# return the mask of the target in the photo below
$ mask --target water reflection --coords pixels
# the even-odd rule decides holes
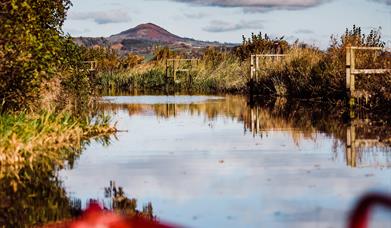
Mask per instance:
[[[159,118],[169,118],[186,113],[197,116],[205,116],[209,121],[221,116],[227,117],[242,122],[244,132],[250,132],[255,137],[267,137],[272,131],[281,131],[288,132],[295,143],[298,147],[303,139],[315,140],[318,134],[323,133],[335,140],[334,158],[343,156],[348,166],[353,167],[366,167],[391,168],[391,127],[390,120],[386,117],[379,118],[369,117],[362,113],[354,118],[347,117],[347,113],[340,107],[332,105],[312,103],[289,102],[285,99],[281,98],[273,100],[261,100],[249,102],[247,98],[242,96],[225,96],[223,100],[218,97],[189,96],[169,97],[161,96],[156,101],[156,97],[142,97],[133,97],[105,97],[112,102],[103,102],[100,107],[105,110],[115,111],[126,110],[130,116],[135,115],[155,115]],[[345,149],[345,155],[338,154],[336,150],[340,143]],[[170,100],[166,103],[160,101],[163,100]],[[151,98],[154,102],[149,101]]]
[[[211,98],[203,96],[149,96],[125,97],[105,97],[113,102],[102,102],[100,108],[112,114],[118,128],[125,131],[118,134],[118,140],[106,148],[93,144],[85,150],[73,170],[63,170],[60,174],[68,191],[77,198],[87,198],[107,185],[108,180],[115,180],[131,191],[133,196],[143,202],[153,202],[156,215],[163,220],[193,227],[258,227],[262,225],[268,227],[342,227],[348,212],[357,197],[369,190],[390,191],[389,148],[386,141],[389,124],[385,119],[378,120],[372,116],[359,115],[358,119],[371,120],[366,135],[357,126],[355,130],[357,139],[376,137],[386,147],[376,147],[380,152],[367,153],[367,149],[376,150],[370,145],[356,144],[362,149],[357,149],[354,158],[346,155],[347,131],[353,122],[343,110],[333,106],[289,102],[285,100],[259,100],[252,102],[241,96],[224,96]],[[383,218],[384,225],[390,221]]]
[[[283,99],[248,101],[246,97],[238,96],[184,96],[178,97],[140,96],[136,97],[105,97],[112,102],[101,102],[99,109],[110,112],[121,130],[128,130],[118,134],[118,139],[104,139],[100,142],[90,142],[82,153],[68,159],[69,168],[59,171],[52,167],[50,172],[38,167],[26,172],[21,181],[25,185],[14,193],[8,180],[0,180],[0,226],[13,227],[33,226],[51,221],[67,219],[77,215],[89,199],[103,199],[104,207],[122,212],[144,214],[149,218],[159,217],[164,220],[196,227],[258,227],[262,225],[269,227],[342,227],[346,213],[360,194],[372,189],[390,191],[390,120],[363,113],[353,118],[342,110],[334,106],[289,102]],[[125,196],[123,188],[146,205],[137,210],[135,199]],[[111,179],[120,183],[124,188],[117,187],[113,181],[107,186]],[[382,218],[383,224],[390,224],[387,218]],[[146,202],[153,202],[154,209],[152,214],[152,205]]]
[[[117,187],[115,181],[110,181],[110,185],[104,188],[104,194],[107,201],[103,201],[104,208],[108,209],[117,213],[125,216],[129,218],[136,216],[140,216],[148,220],[152,221],[156,220],[156,216],[154,216],[153,211],[152,203],[150,202],[143,206],[141,212],[137,207],[137,199],[133,198],[128,198],[125,193],[123,187]]]
[[[13,180],[3,179],[0,182],[0,227],[32,227],[50,222],[71,218],[80,214],[81,210],[81,204],[80,200],[70,200],[61,182],[57,177],[54,172],[40,170],[39,167],[34,167],[37,169],[22,171],[25,175],[21,175],[20,180],[21,183],[16,191],[13,190],[11,182]]]
[[[385,138],[379,136],[384,136],[384,132],[388,131],[382,125],[380,128],[372,125],[370,121],[354,120],[347,125],[346,130],[346,161],[348,166],[355,167],[368,167],[370,166],[383,168],[381,167],[390,168],[391,166],[391,152],[389,140],[389,135],[386,135]]]
[[[132,218],[138,216],[150,221],[157,221],[157,217],[153,213],[152,203],[147,203],[139,211],[136,198],[128,198],[122,187],[117,187],[113,181],[110,181],[110,185],[104,189],[104,198],[88,199],[82,199],[70,197],[68,193],[66,192],[62,183],[54,172],[43,172],[37,169],[35,171],[29,170],[29,174],[21,177],[21,184],[18,190],[14,191],[10,186],[12,186],[8,180],[4,179],[0,181],[0,227],[37,227],[41,226],[56,227],[69,227],[71,222],[82,214],[83,208],[91,202],[97,202],[103,206],[105,210],[109,210],[119,214],[128,218]]]

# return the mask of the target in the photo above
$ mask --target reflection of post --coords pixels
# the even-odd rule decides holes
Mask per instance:
[[[352,167],[356,167],[357,166],[356,161],[356,149],[355,145],[356,137],[355,126],[351,125],[350,124],[347,128],[346,139],[346,157],[347,165]]]
[[[255,109],[251,108],[251,115],[250,119],[251,125],[251,130],[253,134],[254,138],[255,136],[255,121],[254,110]]]
[[[260,123],[259,118],[260,120],[259,113],[259,107],[256,107],[256,129],[257,135],[260,131]]]

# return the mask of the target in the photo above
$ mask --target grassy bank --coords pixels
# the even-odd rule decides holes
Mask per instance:
[[[217,67],[211,66],[206,60],[201,60],[198,65],[190,74],[191,82],[188,74],[183,72],[178,72],[176,82],[170,73],[168,79],[166,76],[165,61],[163,60],[137,66],[133,69],[113,73],[103,72],[98,73],[97,77],[98,85],[103,90],[127,90],[132,89],[155,90],[163,90],[167,88],[170,90],[189,90],[197,92],[218,92],[241,91],[245,91],[246,87],[246,82],[245,78],[247,70],[239,60],[233,57],[225,59]]]
[[[87,119],[80,119],[68,113],[43,112],[39,113],[25,113],[4,114],[0,116],[0,179],[7,178],[16,178],[13,186],[16,190],[17,181],[21,175],[20,171],[26,167],[33,167],[37,164],[43,165],[47,168],[59,167],[63,165],[69,157],[74,155],[82,145],[82,141],[92,137],[115,132],[115,128],[109,126],[107,118],[98,118],[95,122],[91,122]]]
[[[204,49],[201,56],[189,56],[163,49],[157,50],[155,54],[155,58],[150,61],[136,63],[133,67],[124,69],[120,64],[108,71],[103,70],[97,76],[97,83],[102,90],[157,89],[181,90],[186,89],[197,92],[239,92],[244,93],[249,91],[250,71],[250,55],[256,53],[279,53],[287,56],[278,60],[267,58],[261,60],[257,79],[253,87],[253,93],[271,96],[284,96],[292,98],[313,99],[328,101],[344,100],[347,96],[345,87],[346,59],[346,47],[351,46],[363,46],[367,47],[376,46],[384,47],[384,43],[381,39],[380,30],[372,30],[368,35],[361,33],[361,28],[354,26],[351,30],[347,30],[341,37],[331,37],[330,45],[325,51],[313,46],[297,42],[290,44],[282,39],[271,39],[266,35],[253,35],[248,39],[244,39],[243,44],[232,49],[223,51],[212,48]],[[365,102],[374,106],[380,105],[391,102],[391,73],[383,75],[367,75],[357,76],[356,87],[362,91],[361,96]],[[391,54],[387,51],[377,52],[357,51],[356,58],[356,67],[360,69],[391,68]],[[166,58],[182,58],[200,57],[198,64],[192,66],[191,81],[186,72],[178,72],[175,83],[171,73],[166,79]],[[190,68],[189,64],[183,63],[179,67]],[[104,59],[100,61],[100,65],[105,66]],[[168,68],[169,73],[172,68]]]

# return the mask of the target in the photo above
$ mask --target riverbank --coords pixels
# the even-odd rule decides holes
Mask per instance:
[[[131,90],[129,89],[179,91],[184,90],[196,93],[225,93],[254,94],[275,97],[297,98],[339,103],[341,101],[348,101],[349,93],[346,88],[346,49],[351,46],[370,47],[384,47],[385,43],[381,39],[380,30],[373,30],[367,35],[362,33],[360,27],[353,26],[340,37],[332,37],[330,46],[324,51],[316,47],[298,42],[291,44],[284,40],[272,39],[260,34],[244,40],[242,44],[230,50],[206,49],[201,56],[188,56],[163,48],[155,51],[155,57],[151,60],[132,64],[132,67],[121,67],[121,63],[127,59],[117,56],[117,67],[109,67],[105,61],[104,54],[100,54],[101,59],[99,60],[102,70],[96,76],[97,85],[103,90]],[[356,76],[356,82],[357,96],[360,101],[357,105],[369,107],[388,107],[391,103],[391,72],[380,75],[376,74],[370,75]],[[385,49],[381,51],[374,51],[356,50],[356,69],[391,69],[391,53]],[[250,58],[253,53],[264,54],[284,54],[279,59],[266,57],[259,59],[258,68],[255,79],[250,77]],[[194,61],[176,62],[172,59],[182,59],[193,57]],[[104,49],[95,52],[105,52]],[[174,68],[179,70],[174,74]]]
[[[14,179],[12,186],[16,192],[17,188],[18,180],[23,173],[20,172],[27,167],[35,167],[37,163],[53,169],[63,166],[67,158],[75,155],[80,149],[84,140],[88,140],[92,137],[111,134],[116,132],[116,128],[109,126],[108,118],[96,118],[93,122],[88,118],[84,120],[66,112],[57,113],[53,112],[27,113],[22,112],[20,113],[4,114],[0,115],[0,179],[7,178]]]

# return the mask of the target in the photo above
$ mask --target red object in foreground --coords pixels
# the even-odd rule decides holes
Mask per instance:
[[[101,208],[99,204],[95,203],[91,203],[88,208],[79,219],[73,222],[68,226],[71,228],[96,228],[100,227],[109,228],[174,228],[174,226],[162,224],[155,221],[150,221],[141,217],[137,216],[133,218],[129,218],[122,216],[116,214],[112,212],[105,211]]]
[[[389,196],[382,195],[382,194],[373,193],[371,194],[365,195],[364,197],[360,199],[352,213],[349,223],[349,228],[367,228],[368,224],[368,222],[371,210],[372,209],[376,206],[382,206],[391,209],[391,197]]]

